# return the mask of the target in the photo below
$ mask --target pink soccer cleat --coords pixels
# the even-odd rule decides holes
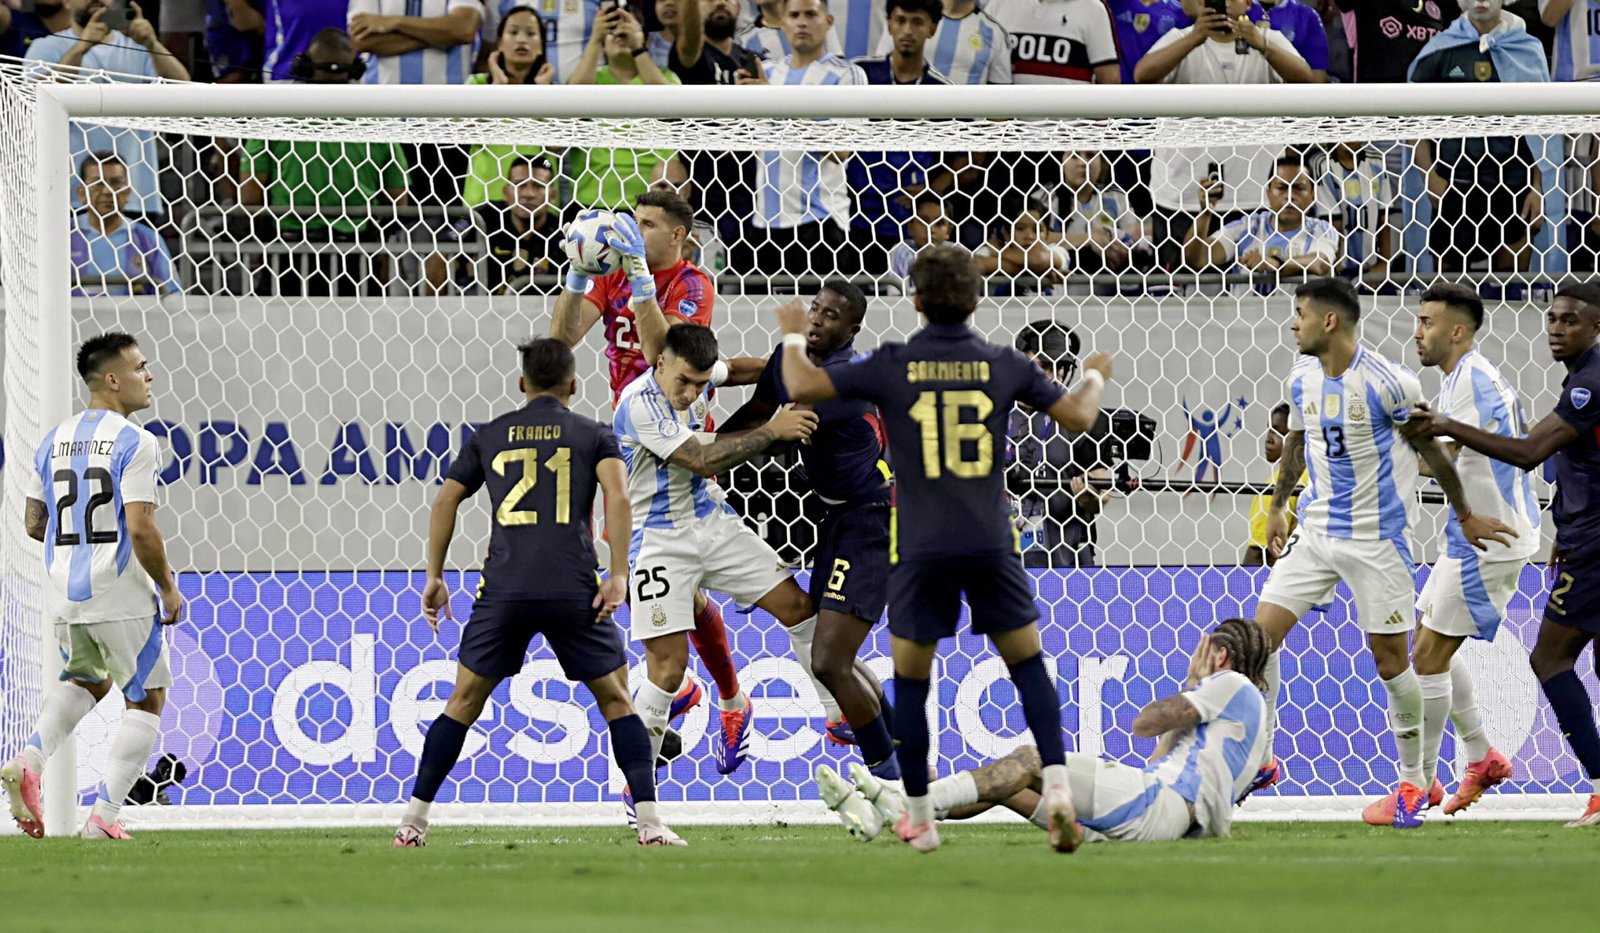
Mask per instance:
[[[1600,826],[1600,794],[1590,794],[1585,812],[1577,819],[1563,825],[1567,828],[1577,828],[1589,826]]]
[[[936,823],[932,821],[916,826],[911,825],[909,812],[902,812],[895,826],[895,833],[903,841],[909,844],[919,852],[930,853],[936,850],[940,844]]]
[[[1397,790],[1369,804],[1362,812],[1362,821],[1375,826],[1394,826],[1399,790]],[[1444,796],[1444,789],[1442,783],[1436,777],[1427,792],[1425,805],[1418,810],[1419,814],[1423,810],[1439,806]]]
[[[671,702],[669,709],[669,722],[675,722],[703,700],[704,693],[698,682],[691,676],[686,675],[684,683]]]
[[[39,774],[28,768],[25,759],[19,755],[0,768],[0,782],[6,787],[12,816],[21,831],[32,838],[41,838],[45,835]]]
[[[132,836],[128,833],[120,820],[110,824],[105,823],[99,815],[91,814],[80,834],[80,838],[88,840],[132,840]]]
[[[1467,765],[1457,791],[1444,806],[1443,811],[1445,815],[1452,815],[1465,809],[1478,801],[1485,791],[1512,777],[1514,770],[1512,762],[1492,747],[1483,759]]]
[[[394,848],[420,848],[426,846],[426,837],[428,825],[426,820],[414,819],[409,819],[398,827],[395,833],[392,844]]]
[[[1076,821],[1075,812],[1068,789],[1060,786],[1053,788],[1046,793],[1043,802],[1049,825],[1049,841],[1054,852],[1071,854],[1082,844],[1082,831]]]
[[[652,824],[640,823],[637,828],[639,847],[645,847],[664,846],[669,847],[686,847],[688,843],[663,824],[659,823]]]

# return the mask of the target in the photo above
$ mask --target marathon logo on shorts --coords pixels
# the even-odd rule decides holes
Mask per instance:
[[[1575,409],[1582,409],[1588,404],[1591,398],[1591,393],[1589,389],[1585,387],[1574,387],[1570,393],[1571,401]]]
[[[1026,33],[1010,35],[1014,74],[1087,82],[1094,79],[1086,45],[1067,37]]]

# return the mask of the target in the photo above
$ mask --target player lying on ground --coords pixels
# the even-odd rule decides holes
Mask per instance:
[[[923,249],[913,264],[914,303],[928,323],[903,344],[891,343],[843,365],[820,368],[809,358],[804,309],[790,304],[779,310],[784,346],[782,373],[787,392],[795,402],[819,404],[837,398],[875,403],[885,421],[896,476],[888,598],[896,692],[894,735],[908,801],[895,832],[923,853],[938,848],[938,834],[926,788],[929,739],[926,711],[932,662],[940,640],[954,635],[964,596],[971,608],[972,631],[989,636],[1007,666],[1041,757],[1046,811],[1052,818],[1051,845],[1068,852],[1075,844],[1058,695],[1043,662],[1032,583],[1023,568],[1004,495],[1003,451],[1010,412],[1020,400],[1072,431],[1086,431],[1098,417],[1100,391],[1111,370],[1111,357],[1099,352],[1085,360],[1086,377],[1071,395],[1015,349],[986,342],[967,325],[982,295],[983,279],[970,253],[953,246]]]
[[[1592,701],[1575,670],[1577,658],[1600,637],[1600,287],[1579,284],[1558,290],[1546,315],[1546,334],[1553,358],[1568,371],[1556,407],[1522,437],[1506,436],[1419,406],[1412,423],[1431,436],[1450,437],[1466,448],[1527,471],[1554,457],[1557,482],[1552,512],[1556,533],[1552,557],[1552,586],[1529,661],[1565,737],[1592,785],[1585,812],[1567,826],[1600,826],[1600,740]]]
[[[163,628],[180,620],[184,604],[166,556],[163,536],[155,523],[158,447],[155,437],[126,417],[151,406],[152,373],[134,337],[114,331],[85,341],[77,353],[77,371],[90,390],[90,406],[47,433],[24,475],[26,532],[43,544],[46,582],[43,593],[45,617],[52,623],[64,663],[59,680],[46,689],[42,708],[24,750],[0,769],[13,817],[21,831],[38,839],[45,831],[39,776],[50,756],[116,683],[126,703],[91,814],[80,832],[84,839],[129,839],[117,816],[135,780],[143,774],[157,735],[167,689],[173,683]]]
[[[893,709],[884,707],[881,688],[856,658],[861,646],[884,612],[889,568],[890,473],[883,454],[877,410],[870,402],[833,400],[816,405],[819,426],[800,451],[806,481],[827,509],[818,526],[809,593],[818,610],[812,661],[816,674],[837,700],[870,772],[885,781],[898,781],[900,773],[889,728]],[[853,343],[866,311],[866,295],[847,279],[827,281],[806,310],[802,299],[791,299],[790,314],[806,314],[807,355],[823,369],[845,365],[857,354]],[[728,420],[727,429],[765,421],[790,401],[781,376],[782,346],[768,358],[730,358],[728,385],[756,385],[752,398]]]
[[[1408,637],[1415,624],[1415,573],[1410,536],[1419,454],[1457,514],[1462,540],[1481,551],[1491,541],[1510,543],[1516,532],[1488,514],[1473,513],[1451,460],[1436,442],[1406,421],[1410,410],[1421,401],[1421,386],[1413,372],[1359,345],[1360,300],[1353,286],[1340,279],[1319,277],[1297,287],[1291,328],[1301,355],[1286,383],[1291,406],[1289,432],[1267,522],[1267,561],[1273,568],[1262,590],[1255,617],[1275,646],[1266,668],[1269,733],[1274,729],[1281,675],[1279,646],[1309,608],[1328,601],[1340,579],[1349,586],[1388,699],[1388,717],[1397,748],[1399,777],[1392,826],[1403,829],[1420,826],[1429,783],[1423,776],[1422,692],[1411,663]],[[1290,536],[1286,508],[1304,464],[1311,482],[1299,501],[1299,527]],[[1281,772],[1278,763],[1270,760],[1250,786],[1252,791],[1276,782]]]
[[[1489,744],[1470,673],[1456,652],[1468,637],[1492,641],[1525,565],[1539,547],[1539,512],[1527,473],[1450,442],[1443,449],[1453,461],[1466,496],[1477,509],[1514,529],[1518,537],[1507,545],[1492,541],[1482,554],[1467,542],[1453,509],[1446,525],[1441,553],[1416,604],[1420,614],[1411,655],[1422,699],[1422,786],[1428,788],[1427,807],[1442,803],[1445,789],[1436,772],[1446,718],[1454,722],[1468,761],[1456,792],[1444,806],[1444,814],[1454,814],[1476,802],[1486,790],[1513,776],[1512,762]],[[1423,366],[1438,366],[1445,378],[1435,407],[1448,415],[1504,437],[1522,437],[1526,420],[1516,394],[1494,364],[1475,348],[1475,337],[1484,324],[1484,304],[1474,288],[1446,283],[1433,286],[1421,295],[1413,337]],[[1365,807],[1362,819],[1373,825],[1391,825],[1398,798],[1393,792]]]
[[[1229,834],[1235,800],[1244,795],[1267,754],[1262,672],[1271,647],[1266,635],[1252,620],[1228,619],[1201,638],[1190,661],[1183,691],[1144,706],[1133,722],[1133,733],[1140,737],[1161,736],[1148,766],[1141,768],[1081,753],[1066,754],[1070,800],[1076,824],[1070,836],[1069,850],[1081,840],[1162,841]],[[1043,769],[1037,749],[1026,745],[1010,755],[980,768],[932,781],[928,793],[938,819],[966,819],[1002,805],[1047,830],[1052,824],[1042,794]],[[820,797],[838,812],[854,800],[853,811],[876,809],[884,823],[898,819],[903,800],[857,765],[852,765],[853,787],[825,766],[817,771]],[[852,834],[865,842],[878,834],[877,824],[851,825]]]
[[[639,233],[634,266],[590,279],[569,266],[565,287],[553,309],[550,335],[574,347],[597,323],[604,322],[609,383],[615,408],[626,386],[648,370],[655,357],[644,355],[635,307],[651,307],[662,321],[712,325],[715,302],[715,281],[682,255],[693,225],[693,211],[683,198],[669,191],[649,191],[637,198],[634,214]],[[745,734],[746,700],[739,683],[720,608],[697,589],[694,603],[695,627],[688,635],[719,690],[719,739],[733,739]],[[673,701],[672,716],[674,720],[698,703],[703,693],[691,678]],[[742,762],[735,748],[724,748],[719,755],[720,762]]]
[[[498,683],[522,670],[533,635],[543,633],[568,679],[586,684],[608,725],[614,755],[634,794],[639,845],[686,845],[655,812],[654,749],[629,696],[626,657],[612,614],[625,600],[629,566],[620,547],[612,549],[608,578],[597,581],[597,560],[590,528],[596,488],[604,489],[606,524],[620,540],[628,540],[631,525],[624,460],[610,429],[567,408],[577,386],[573,354],[565,342],[545,337],[522,345],[520,386],[527,404],[484,425],[465,443],[433,505],[429,528],[426,583],[422,596],[423,615],[437,632],[439,615],[453,619],[444,567],[461,503],[487,484],[493,515],[490,543],[472,613],[462,633],[456,684],[443,712],[428,728],[407,813],[393,839],[396,848],[425,846],[429,810],[440,786],[459,758],[468,731]]]

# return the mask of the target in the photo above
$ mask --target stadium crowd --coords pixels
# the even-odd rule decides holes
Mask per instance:
[[[651,185],[680,191],[698,211],[691,255],[714,276],[844,276],[899,285],[918,247],[953,240],[974,251],[996,294],[1056,293],[1086,276],[1235,272],[1235,281],[1333,273],[1381,285],[1391,273],[1417,272],[1404,256],[1426,252],[1438,271],[1529,271],[1541,227],[1559,227],[1541,249],[1568,253],[1574,271],[1595,268],[1596,140],[1499,137],[1461,141],[1366,142],[1290,151],[1262,148],[1036,153],[749,153],[247,140],[193,141],[192,165],[176,166],[181,147],[142,131],[74,127],[79,184],[74,252],[84,293],[189,290],[244,294],[358,294],[397,281],[422,294],[554,291],[564,221],[586,207],[626,208]],[[140,79],[397,84],[819,84],[1458,82],[1586,80],[1600,70],[1600,47],[1589,34],[1600,0],[1426,0],[1315,0],[774,0],[411,0],[190,0],[129,5],[125,24],[106,0],[32,4],[0,2],[0,53]],[[1425,247],[1401,249],[1404,230],[1426,230]],[[1547,212],[1549,192],[1560,191],[1571,212]],[[250,255],[221,241],[266,244]]]

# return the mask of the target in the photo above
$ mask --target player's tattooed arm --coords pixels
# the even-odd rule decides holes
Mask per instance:
[[[1414,422],[1407,421],[1402,427],[1403,434],[1420,456],[1457,516],[1464,538],[1477,549],[1486,551],[1487,541],[1494,541],[1508,546],[1517,535],[1515,531],[1494,518],[1475,514],[1468,501],[1452,460],[1435,439],[1425,435],[1422,430],[1410,427]]]
[[[819,422],[814,412],[797,410],[792,406],[786,406],[766,424],[746,432],[719,435],[711,444],[703,444],[692,437],[677,448],[667,461],[704,477],[711,477],[735,465],[745,462],[761,453],[778,441],[803,440],[809,437]]]
[[[1279,471],[1275,484],[1271,504],[1273,510],[1286,509],[1299,478],[1305,469],[1305,436],[1303,431],[1291,431],[1285,436]]]
[[[1408,439],[1417,436],[1454,438],[1458,445],[1472,449],[1492,458],[1526,470],[1537,468],[1558,450],[1579,437],[1579,431],[1554,412],[1547,415],[1532,427],[1524,438],[1516,438],[1494,433],[1451,419],[1442,412],[1433,411],[1424,405],[1419,405],[1412,410],[1403,430]]]
[[[980,802],[1000,804],[1024,790],[1035,787],[1042,770],[1041,761],[1035,746],[1025,745],[1009,755],[975,769],[971,773]]]
[[[1201,721],[1199,710],[1182,693],[1154,701],[1144,707],[1135,718],[1132,729],[1134,735],[1143,738],[1155,737],[1171,731],[1193,727]]]
[[[25,517],[25,527],[27,535],[34,540],[44,542],[48,520],[46,504],[39,500],[30,498],[26,500]]]

